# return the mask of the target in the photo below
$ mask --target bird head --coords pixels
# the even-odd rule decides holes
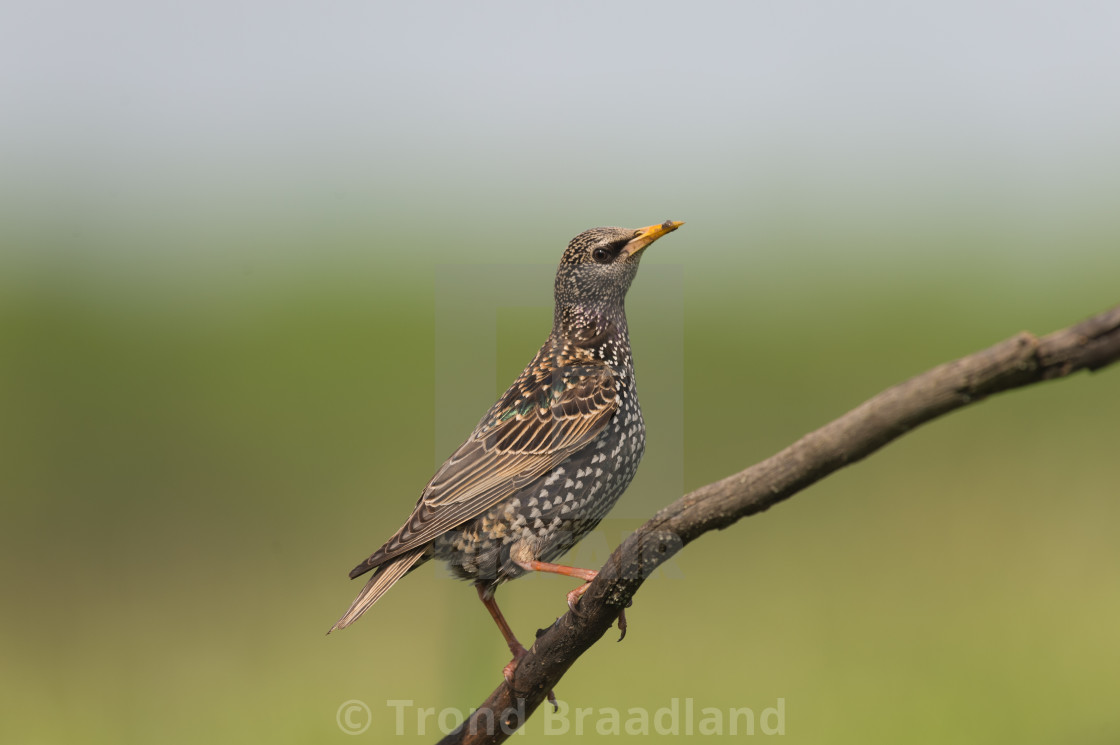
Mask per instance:
[[[557,275],[555,292],[557,307],[610,310],[616,307],[621,310],[623,299],[637,271],[638,265],[645,248],[661,237],[677,229],[684,222],[668,221],[638,229],[603,227],[590,229],[573,238],[563,255]]]

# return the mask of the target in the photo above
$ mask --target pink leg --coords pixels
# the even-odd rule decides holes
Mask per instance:
[[[503,636],[509,648],[513,658],[503,671],[503,675],[508,683],[512,682],[513,672],[518,661],[525,655],[527,650],[520,643],[515,636],[500,610],[492,593],[481,583],[475,586],[480,599],[494,620]]]
[[[597,570],[584,569],[534,560],[523,562],[517,561],[518,566],[528,571],[534,571],[552,573],[584,579],[585,583],[567,594],[567,603],[569,608],[574,614],[579,615],[576,606],[580,597],[586,592],[590,582],[596,578],[598,574]],[[620,632],[619,642],[626,636],[627,624],[624,610],[619,613],[618,623]]]
[[[513,676],[518,664],[527,651],[516,638],[498,606],[491,590],[487,589],[482,583],[477,583],[475,587],[479,597],[499,628],[514,658],[503,668],[503,677],[512,688]],[[553,691],[548,691],[548,700],[554,706],[554,710],[559,710]]]

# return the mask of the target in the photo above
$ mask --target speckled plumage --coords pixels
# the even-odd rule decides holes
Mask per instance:
[[[440,468],[425,489],[409,520],[380,548],[351,572],[351,577],[377,570],[335,629],[352,623],[406,573],[429,558],[443,559],[457,576],[474,581],[517,655],[516,644],[492,602],[493,588],[563,554],[605,517],[634,477],[645,446],[645,428],[638,399],[623,301],[645,247],[682,223],[667,222],[641,229],[594,228],[572,239],[557,270],[552,334],[518,378],[486,414],[464,444]]]

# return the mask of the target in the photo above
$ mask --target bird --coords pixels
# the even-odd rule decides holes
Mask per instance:
[[[684,224],[670,220],[638,229],[603,227],[588,229],[571,240],[563,254],[555,277],[553,326],[547,340],[509,388],[487,412],[464,443],[446,460],[423,490],[413,512],[395,534],[349,573],[352,579],[372,571],[372,577],[328,633],[351,625],[406,574],[432,558],[446,562],[455,576],[472,582],[514,657],[502,672],[508,683],[525,652],[494,600],[498,585],[532,572],[550,572],[585,580],[566,597],[572,611],[597,571],[553,563],[600,522],[632,481],[645,449],[645,426],[638,399],[624,301],[646,247]],[[625,614],[619,613],[619,629],[625,635]]]

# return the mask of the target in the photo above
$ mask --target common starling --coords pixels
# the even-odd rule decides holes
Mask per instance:
[[[409,519],[387,542],[350,572],[351,578],[376,570],[357,598],[331,630],[347,627],[367,610],[405,574],[430,558],[445,560],[456,576],[472,581],[507,642],[514,659],[503,670],[508,681],[525,650],[512,633],[493,598],[497,585],[532,571],[552,572],[584,579],[586,583],[567,595],[572,609],[597,571],[551,564],[598,524],[631,482],[644,451],[645,427],[637,396],[624,301],[645,248],[684,223],[667,221],[636,230],[612,227],[593,228],[575,237],[564,252],[555,281],[555,306],[552,332],[531,362],[428,483]],[[625,633],[625,617],[620,615],[619,627]]]

